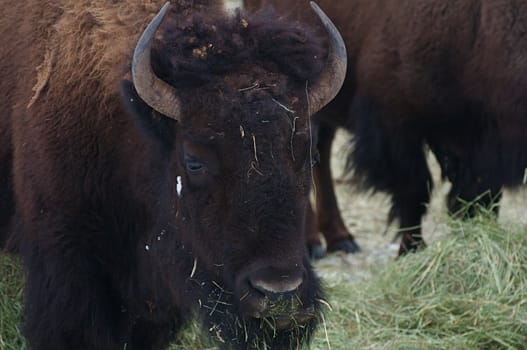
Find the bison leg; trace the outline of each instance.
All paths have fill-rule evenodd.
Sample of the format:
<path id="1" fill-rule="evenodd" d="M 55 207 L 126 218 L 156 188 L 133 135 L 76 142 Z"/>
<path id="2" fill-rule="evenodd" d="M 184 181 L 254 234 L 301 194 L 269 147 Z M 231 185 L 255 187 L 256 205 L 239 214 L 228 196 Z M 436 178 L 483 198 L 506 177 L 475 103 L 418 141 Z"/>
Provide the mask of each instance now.
<path id="1" fill-rule="evenodd" d="M 421 226 L 422 218 L 426 212 L 430 197 L 433 185 L 422 143 L 415 143 L 409 142 L 400 144 L 403 148 L 403 152 L 394 159 L 396 164 L 393 168 L 393 173 L 389 173 L 396 181 L 391 182 L 388 191 L 391 195 L 392 205 L 389 216 L 390 221 L 394 219 L 399 219 L 399 234 L 401 237 L 401 241 L 399 249 L 399 256 L 407 254 L 409 252 L 414 252 L 422 248 L 426 247 L 422 234 Z M 408 137 L 406 141 L 411 140 Z"/>
<path id="2" fill-rule="evenodd" d="M 307 245 L 308 253 L 309 257 L 314 260 L 320 259 L 324 257 L 325 253 L 325 249 L 321 240 L 318 230 L 316 222 L 316 216 L 310 202 L 306 211 L 306 222 L 305 237 Z"/>
<path id="3" fill-rule="evenodd" d="M 422 236 L 421 225 L 422 218 L 426 212 L 432 190 L 433 184 L 422 142 L 408 135 L 402 139 L 397 140 L 393 147 L 397 148 L 402 147 L 393 154 L 393 173 L 387 173 L 387 176 L 393 176 L 394 181 L 391 184 L 389 191 L 392 197 L 392 207 L 390 213 L 390 219 L 399 219 L 400 228 L 399 233 L 402 237 L 399 250 L 399 255 L 403 255 L 409 252 L 413 252 L 426 246 Z"/>
<path id="4" fill-rule="evenodd" d="M 340 214 L 333 184 L 333 180 L 330 166 L 331 148 L 335 133 L 335 128 L 320 121 L 318 132 L 318 149 L 320 156 L 320 160 L 314 169 L 315 188 L 316 212 L 316 219 L 319 231 L 323 234 L 327 244 L 327 250 L 331 252 L 338 251 L 349 253 L 359 252 L 360 248 L 353 236 L 346 227 Z"/>
<path id="5" fill-rule="evenodd" d="M 10 181 L 7 174 L 3 174 L 3 169 L 0 169 L 0 250 L 5 246 L 9 238 L 10 234 L 10 226 L 12 217 L 14 213 L 14 205 Z M 9 246 L 7 249 L 10 250 Z"/>
<path id="6" fill-rule="evenodd" d="M 25 254 L 25 261 L 28 272 L 26 288 L 23 331 L 28 341 L 29 349 L 38 350 L 69 350 L 73 349 L 84 350 L 123 350 L 122 343 L 119 335 L 123 326 L 120 300 L 110 287 L 103 276 L 103 272 L 97 268 L 92 256 L 75 251 L 65 252 L 69 247 L 65 246 L 60 249 L 62 252 L 52 250 L 48 247 L 34 247 L 29 254 Z"/>
<path id="7" fill-rule="evenodd" d="M 428 189 L 420 191 L 416 188 L 402 188 L 394 188 L 392 195 L 392 206 L 390 216 L 399 219 L 400 224 L 399 235 L 402 237 L 399 249 L 399 256 L 404 255 L 410 252 L 414 252 L 421 248 L 427 247 L 422 236 L 421 225 L 422 216 L 426 213 L 426 205 L 429 199 Z"/>
<path id="8" fill-rule="evenodd" d="M 399 219 L 401 240 L 399 256 L 425 246 L 421 231 L 421 220 L 426 211 L 426 206 L 429 201 L 431 189 L 433 185 L 425 154 L 422 133 L 419 129 L 403 123 L 388 124 L 386 121 L 399 119 L 393 113 L 381 107 L 370 99 L 356 95 L 353 102 L 351 114 L 354 119 L 354 127 L 355 147 L 352 154 L 352 158 L 355 174 L 362 182 L 365 187 L 386 192 L 391 195 L 392 205 L 389 220 Z"/>
<path id="9" fill-rule="evenodd" d="M 497 218 L 499 211 L 499 203 L 502 196 L 501 188 L 497 187 L 491 188 L 483 186 L 478 190 L 473 192 L 464 190 L 466 187 L 457 183 L 452 185 L 452 188 L 448 194 L 447 207 L 451 216 L 465 218 L 471 218 L 475 216 L 480 208 L 483 208 L 493 212 Z"/>
<path id="10" fill-rule="evenodd" d="M 12 161 L 10 147 L 3 147 L 0 151 L 0 250 L 5 246 L 9 238 L 11 229 L 11 222 L 15 209 L 13 194 L 13 191 L 11 175 L 11 169 Z M 7 247 L 8 250 L 14 250 L 14 247 Z"/>
<path id="11" fill-rule="evenodd" d="M 444 151 L 438 147 L 432 147 L 440 165 L 443 175 L 453 184 L 448 195 L 447 206 L 450 214 L 456 217 L 466 218 L 470 218 L 477 214 L 480 208 L 484 208 L 493 211 L 497 217 L 499 210 L 499 202 L 501 198 L 503 185 L 500 179 L 501 176 L 495 176 L 496 172 L 492 170 L 493 165 L 491 159 L 492 150 L 484 150 L 475 154 L 468 154 L 463 157 L 458 157 L 451 152 Z"/>

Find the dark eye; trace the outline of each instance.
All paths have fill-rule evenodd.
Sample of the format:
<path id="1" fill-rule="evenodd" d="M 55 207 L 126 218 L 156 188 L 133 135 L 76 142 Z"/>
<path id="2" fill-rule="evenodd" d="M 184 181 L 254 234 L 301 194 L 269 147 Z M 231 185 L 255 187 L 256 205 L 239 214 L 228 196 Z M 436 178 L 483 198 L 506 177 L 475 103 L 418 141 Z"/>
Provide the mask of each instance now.
<path id="1" fill-rule="evenodd" d="M 204 169 L 204 164 L 194 159 L 186 159 L 185 162 L 186 167 L 189 172 L 194 174 L 202 172 Z"/>

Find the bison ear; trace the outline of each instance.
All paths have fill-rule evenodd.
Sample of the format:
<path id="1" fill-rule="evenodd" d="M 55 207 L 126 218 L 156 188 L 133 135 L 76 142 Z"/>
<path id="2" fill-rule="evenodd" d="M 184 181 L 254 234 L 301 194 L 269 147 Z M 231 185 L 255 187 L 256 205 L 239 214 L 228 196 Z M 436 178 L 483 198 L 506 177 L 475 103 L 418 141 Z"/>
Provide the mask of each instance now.
<path id="1" fill-rule="evenodd" d="M 121 80 L 120 85 L 121 99 L 126 111 L 131 115 L 142 134 L 144 134 L 148 137 L 154 139 L 167 149 L 171 149 L 175 138 L 175 133 L 176 121 L 172 119 L 165 117 L 158 113 L 143 101 L 139 96 L 132 82 L 128 80 Z"/>

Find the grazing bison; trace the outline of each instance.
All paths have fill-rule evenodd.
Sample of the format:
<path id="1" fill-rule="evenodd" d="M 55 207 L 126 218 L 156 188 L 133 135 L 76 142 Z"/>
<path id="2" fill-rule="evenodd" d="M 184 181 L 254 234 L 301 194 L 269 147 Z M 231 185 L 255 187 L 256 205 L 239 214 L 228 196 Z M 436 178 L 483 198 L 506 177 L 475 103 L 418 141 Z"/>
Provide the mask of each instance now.
<path id="1" fill-rule="evenodd" d="M 392 204 L 390 219 L 399 219 L 402 238 L 400 254 L 424 245 L 420 228 L 421 219 L 426 210 L 433 182 L 427 165 L 425 146 L 431 150 L 439 162 L 443 178 L 453 183 L 448 198 L 448 209 L 455 214 L 465 201 L 488 205 L 499 198 L 502 188 L 521 185 L 527 166 L 527 2 L 511 0 L 485 0 L 447 1 L 443 0 L 389 1 L 350 0 L 337 2 L 321 0 L 321 4 L 342 34 L 348 51 L 348 73 L 342 90 L 332 103 L 317 115 L 319 125 L 320 168 L 315 171 L 318 189 L 321 230 L 331 242 L 343 237 L 341 222 L 335 202 L 329 170 L 329 151 L 336 127 L 343 127 L 354 133 L 354 149 L 349 157 L 356 175 L 365 187 L 391 194 Z M 303 9 L 307 0 L 264 1 L 272 3 L 279 9 L 309 21 L 313 18 Z M 259 7 L 262 0 L 246 0 L 246 7 Z"/>
<path id="2" fill-rule="evenodd" d="M 0 28 L 4 38 L 0 51 L 0 143 L 0 196 L 4 200 L 1 221 L 2 236 L 11 228 L 27 270 L 23 330 L 31 350 L 81 350 L 164 349 L 192 314 L 198 314 L 209 331 L 228 348 L 296 349 L 310 339 L 320 312 L 321 288 L 302 245 L 311 180 L 312 154 L 309 116 L 334 98 L 345 76 L 346 54 L 342 39 L 326 16 L 313 5 L 330 37 L 328 45 L 305 26 L 280 20 L 270 11 L 252 15 L 224 13 L 220 4 L 203 1 L 176 1 L 167 5 L 152 19 L 161 6 L 160 1 L 101 1 L 58 0 L 42 2 L 24 1 L 4 2 Z"/>

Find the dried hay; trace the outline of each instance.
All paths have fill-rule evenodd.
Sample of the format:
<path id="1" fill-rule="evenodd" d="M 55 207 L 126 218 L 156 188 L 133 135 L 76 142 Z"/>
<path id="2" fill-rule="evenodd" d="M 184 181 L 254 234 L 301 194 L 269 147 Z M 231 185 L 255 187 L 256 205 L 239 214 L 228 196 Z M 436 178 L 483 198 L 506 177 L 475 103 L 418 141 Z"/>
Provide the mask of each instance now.
<path id="1" fill-rule="evenodd" d="M 325 280 L 332 310 L 327 307 L 324 321 L 319 328 L 311 348 L 325 350 L 376 349 L 523 349 L 527 343 L 527 226 L 498 223 L 488 213 L 469 221 L 451 221 L 450 226 L 451 232 L 428 247 L 425 251 L 389 262 L 383 270 L 369 279 L 361 282 L 329 278 Z M 25 349 L 17 326 L 21 308 L 22 273 L 16 260 L 0 254 L 0 348 L 6 350 Z M 171 350 L 206 350 L 219 349 L 219 344 L 211 342 L 210 338 L 204 335 L 199 325 L 191 323 Z"/>

